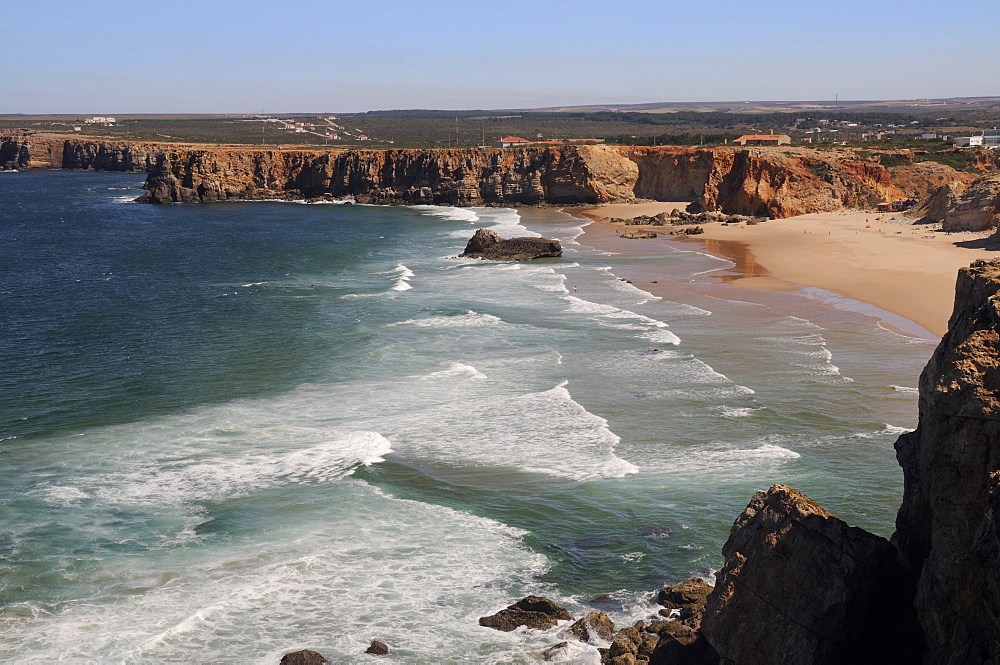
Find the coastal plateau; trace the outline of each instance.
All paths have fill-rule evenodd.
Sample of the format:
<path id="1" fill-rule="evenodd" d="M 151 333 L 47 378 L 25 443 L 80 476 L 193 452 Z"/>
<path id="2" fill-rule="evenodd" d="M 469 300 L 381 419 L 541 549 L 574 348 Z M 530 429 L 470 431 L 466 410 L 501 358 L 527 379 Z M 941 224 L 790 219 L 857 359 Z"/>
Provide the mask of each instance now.
<path id="1" fill-rule="evenodd" d="M 891 170 L 849 151 L 821 152 L 804 148 L 718 148 L 579 146 L 419 150 L 284 150 L 234 146 L 202 146 L 93 140 L 72 137 L 0 135 L 0 169 L 55 168 L 148 172 L 143 202 L 160 203 L 279 198 L 354 198 L 357 202 L 389 205 L 432 204 L 466 206 L 489 205 L 564 205 L 645 200 L 688 201 L 701 210 L 780 218 L 844 208 L 870 208 L 881 202 L 904 198 L 920 176 L 908 171 L 902 186 L 895 184 Z M 935 183 L 968 182 L 968 174 L 926 172 Z"/>

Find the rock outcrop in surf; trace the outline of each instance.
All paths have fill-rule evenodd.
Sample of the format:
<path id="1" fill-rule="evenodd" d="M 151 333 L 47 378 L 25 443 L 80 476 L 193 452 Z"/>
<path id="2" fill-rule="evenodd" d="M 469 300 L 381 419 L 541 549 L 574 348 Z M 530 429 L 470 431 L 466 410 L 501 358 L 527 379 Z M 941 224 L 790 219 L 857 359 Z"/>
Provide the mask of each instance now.
<path id="1" fill-rule="evenodd" d="M 493 231 L 488 229 L 479 229 L 468 242 L 464 252 L 460 256 L 486 259 L 498 261 L 518 261 L 561 256 L 562 252 L 561 244 L 556 240 L 534 237 L 518 237 L 507 239 L 502 238 Z"/>

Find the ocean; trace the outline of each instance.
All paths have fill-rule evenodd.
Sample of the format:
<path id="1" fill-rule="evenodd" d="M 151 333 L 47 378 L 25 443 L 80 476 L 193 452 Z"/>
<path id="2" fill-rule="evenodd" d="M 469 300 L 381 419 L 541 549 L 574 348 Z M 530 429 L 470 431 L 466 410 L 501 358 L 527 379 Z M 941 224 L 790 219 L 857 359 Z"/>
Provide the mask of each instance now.
<path id="1" fill-rule="evenodd" d="M 141 193 L 142 175 L 53 171 L 0 174 L 0 324 L 0 659 L 28 663 L 276 663 L 284 653 L 309 647 L 338 663 L 368 662 L 363 650 L 376 638 L 390 645 L 389 663 L 534 663 L 562 631 L 498 633 L 476 622 L 528 594 L 546 595 L 577 614 L 605 610 L 619 626 L 656 613 L 649 592 L 695 575 L 713 579 L 731 525 L 755 491 L 777 483 L 793 485 L 851 524 L 890 536 L 903 487 L 891 444 L 916 422 L 916 381 L 935 341 L 897 333 L 865 308 L 823 292 L 753 295 L 715 279 L 731 262 L 708 253 L 696 242 L 650 241 L 618 254 L 580 244 L 587 220 L 572 211 L 255 202 L 152 206 L 128 202 Z M 457 257 L 480 226 L 505 235 L 541 235 L 562 241 L 563 258 L 508 264 Z M 572 662 L 598 663 L 596 647 L 578 644 Z M 656 276 L 655 294 L 625 276 Z"/>

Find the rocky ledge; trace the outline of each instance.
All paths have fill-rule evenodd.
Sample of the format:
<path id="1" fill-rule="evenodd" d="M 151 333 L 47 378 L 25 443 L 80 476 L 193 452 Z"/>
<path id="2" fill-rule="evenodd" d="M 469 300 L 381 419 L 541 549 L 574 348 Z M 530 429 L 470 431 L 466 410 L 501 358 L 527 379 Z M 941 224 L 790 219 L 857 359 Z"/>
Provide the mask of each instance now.
<path id="1" fill-rule="evenodd" d="M 479 229 L 469 241 L 464 251 L 460 256 L 486 259 L 498 261 L 518 261 L 561 256 L 562 249 L 559 241 L 533 237 L 518 237 L 507 239 L 502 238 L 494 232 L 488 229 Z"/>

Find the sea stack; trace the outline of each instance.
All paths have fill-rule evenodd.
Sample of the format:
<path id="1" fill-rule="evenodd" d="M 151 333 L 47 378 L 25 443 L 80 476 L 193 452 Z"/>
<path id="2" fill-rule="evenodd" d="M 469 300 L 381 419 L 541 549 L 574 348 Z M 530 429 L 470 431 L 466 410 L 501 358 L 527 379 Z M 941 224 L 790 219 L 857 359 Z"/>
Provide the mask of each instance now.
<path id="1" fill-rule="evenodd" d="M 459 256 L 488 259 L 498 261 L 518 261 L 549 257 L 559 257 L 563 253 L 560 243 L 556 240 L 532 237 L 517 237 L 509 239 L 503 239 L 494 232 L 488 229 L 479 229 L 469 241 L 464 252 Z"/>

